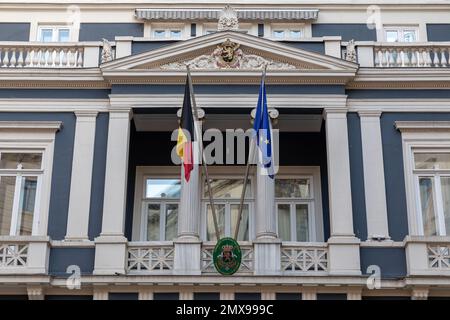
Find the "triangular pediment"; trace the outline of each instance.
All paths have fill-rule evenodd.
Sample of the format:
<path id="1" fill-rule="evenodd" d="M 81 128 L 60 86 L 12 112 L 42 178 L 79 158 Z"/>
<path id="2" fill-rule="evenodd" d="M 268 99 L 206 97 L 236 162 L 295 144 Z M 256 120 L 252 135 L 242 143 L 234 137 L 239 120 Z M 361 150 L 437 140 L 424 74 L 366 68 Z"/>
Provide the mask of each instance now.
<path id="1" fill-rule="evenodd" d="M 171 44 L 158 49 L 123 58 L 103 64 L 101 68 L 106 78 L 116 77 L 127 74 L 136 80 L 141 75 L 166 76 L 170 74 L 173 78 L 177 72 L 186 72 L 186 66 L 190 65 L 190 69 L 208 74 L 233 74 L 238 77 L 248 76 L 255 72 L 260 73 L 265 66 L 273 74 L 289 73 L 291 78 L 300 72 L 302 77 L 308 74 L 312 76 L 323 76 L 344 77 L 348 78 L 353 76 L 358 68 L 357 64 L 329 56 L 293 47 L 286 44 L 233 31 L 223 31 L 212 34 Z"/>

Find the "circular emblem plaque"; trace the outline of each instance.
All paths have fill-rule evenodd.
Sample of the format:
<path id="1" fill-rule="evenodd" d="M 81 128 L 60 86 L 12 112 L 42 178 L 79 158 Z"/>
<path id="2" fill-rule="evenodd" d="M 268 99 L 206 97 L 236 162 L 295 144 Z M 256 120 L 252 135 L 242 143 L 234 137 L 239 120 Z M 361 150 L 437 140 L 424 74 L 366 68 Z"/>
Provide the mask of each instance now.
<path id="1" fill-rule="evenodd" d="M 225 275 L 231 275 L 238 271 L 241 263 L 241 250 L 239 245 L 235 239 L 227 237 L 219 240 L 216 245 L 213 252 L 213 259 L 214 265 L 216 269 L 220 274 Z"/>

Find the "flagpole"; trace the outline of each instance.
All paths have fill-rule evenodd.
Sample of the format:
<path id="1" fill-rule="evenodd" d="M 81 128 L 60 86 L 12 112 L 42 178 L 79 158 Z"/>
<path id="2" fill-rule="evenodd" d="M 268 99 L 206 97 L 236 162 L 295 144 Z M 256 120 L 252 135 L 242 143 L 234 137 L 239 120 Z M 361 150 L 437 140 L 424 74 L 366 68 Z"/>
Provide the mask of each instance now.
<path id="1" fill-rule="evenodd" d="M 203 150 L 203 143 L 199 144 L 200 150 L 202 157 L 202 163 L 201 167 L 203 168 L 204 174 L 207 182 L 208 192 L 209 199 L 212 212 L 214 227 L 217 240 L 221 239 L 220 238 L 220 234 L 217 221 L 214 202 L 212 194 L 212 190 L 210 182 L 206 159 Z M 188 80 L 191 94 L 194 117 L 197 123 L 199 123 L 198 111 L 197 107 L 194 93 L 193 86 L 189 65 L 186 65 L 187 71 Z M 201 132 L 198 132 L 198 125 L 197 126 L 196 130 L 197 138 L 198 142 L 202 141 L 201 138 Z"/>
<path id="2" fill-rule="evenodd" d="M 235 231 L 234 238 L 237 242 L 238 233 L 239 235 L 240 224 L 242 217 L 243 204 L 244 202 L 247 184 L 248 184 L 248 179 L 250 166 L 253 159 L 253 155 L 255 147 L 256 141 L 252 138 L 250 141 L 249 149 L 249 153 L 244 178 L 244 182 L 240 200 L 238 215 L 237 221 L 237 225 Z M 267 63 L 266 63 L 263 70 L 262 78 L 262 82 L 265 81 L 267 67 Z M 264 103 L 263 100 L 262 103 Z"/>

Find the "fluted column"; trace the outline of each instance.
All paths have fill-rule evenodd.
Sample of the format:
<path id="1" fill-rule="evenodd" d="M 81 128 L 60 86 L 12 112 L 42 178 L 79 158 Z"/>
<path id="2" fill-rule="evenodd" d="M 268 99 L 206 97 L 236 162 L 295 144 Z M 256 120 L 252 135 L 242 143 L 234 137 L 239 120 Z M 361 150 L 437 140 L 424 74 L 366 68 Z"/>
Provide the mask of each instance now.
<path id="1" fill-rule="evenodd" d="M 328 171 L 329 203 L 331 235 L 328 241 L 329 253 L 329 273 L 339 275 L 361 275 L 360 266 L 359 245 L 360 241 L 355 236 L 353 230 L 353 221 L 349 153 L 348 133 L 347 122 L 347 112 L 346 108 L 325 108 L 324 113 L 326 129 L 326 139 Z"/>
<path id="2" fill-rule="evenodd" d="M 181 164 L 181 193 L 178 220 L 178 237 L 175 242 L 174 272 L 177 274 L 201 274 L 201 268 L 200 264 L 201 256 L 201 243 L 199 233 L 201 205 L 201 172 L 200 163 L 201 155 L 200 150 L 202 134 L 202 126 L 201 121 L 195 123 L 196 139 L 193 144 L 194 162 L 194 166 L 190 176 L 189 182 L 186 182 L 184 175 L 184 166 Z M 202 109 L 198 109 L 198 118 L 202 119 L 205 113 Z M 181 117 L 181 111 L 180 109 L 177 116 Z"/>
<path id="3" fill-rule="evenodd" d="M 96 246 L 95 255 L 95 274 L 107 274 L 125 273 L 126 248 L 127 240 L 124 235 L 125 209 L 128 165 L 129 137 L 131 112 L 131 108 L 124 108 L 112 109 L 109 114 L 109 121 L 107 151 L 105 182 L 103 215 L 101 236 L 95 239 Z"/>

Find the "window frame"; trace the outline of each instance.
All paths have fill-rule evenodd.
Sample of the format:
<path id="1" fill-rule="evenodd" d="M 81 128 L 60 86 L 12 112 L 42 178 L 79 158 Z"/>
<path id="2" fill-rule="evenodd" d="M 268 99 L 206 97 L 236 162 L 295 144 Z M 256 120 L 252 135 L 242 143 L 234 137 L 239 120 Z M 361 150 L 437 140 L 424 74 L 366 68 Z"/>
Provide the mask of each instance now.
<path id="1" fill-rule="evenodd" d="M 308 179 L 310 183 L 310 194 L 308 198 L 275 197 L 276 223 L 276 227 L 278 236 L 280 236 L 279 230 L 278 219 L 279 215 L 278 210 L 278 204 L 288 204 L 290 207 L 290 230 L 291 240 L 283 240 L 283 242 L 300 242 L 297 238 L 297 222 L 296 211 L 295 207 L 299 204 L 306 204 L 308 207 L 308 221 L 309 241 L 306 242 L 316 242 L 317 237 L 316 233 L 317 231 L 315 226 L 316 226 L 315 202 L 316 200 L 314 177 L 313 175 L 301 175 L 298 174 L 294 175 L 279 175 L 275 176 L 275 180 L 279 179 L 280 180 Z"/>
<path id="2" fill-rule="evenodd" d="M 255 208 L 256 193 L 255 184 L 256 180 L 254 175 L 249 175 L 249 179 L 251 182 L 250 197 L 244 199 L 244 204 L 248 204 L 249 216 L 249 239 L 243 242 L 252 241 L 255 237 L 255 230 L 254 226 L 255 212 L 254 214 Z M 225 224 L 224 235 L 225 237 L 229 236 L 234 237 L 234 233 L 232 229 L 231 220 L 231 205 L 239 205 L 240 201 L 240 198 L 221 198 L 219 199 L 214 199 L 214 205 L 221 204 L 225 204 L 225 218 L 224 216 Z M 208 242 L 214 242 L 207 239 L 207 208 L 209 204 L 209 196 L 204 196 L 207 191 L 204 181 L 204 176 L 201 180 L 201 221 L 200 225 L 201 227 L 200 236 L 203 241 Z M 226 170 L 220 170 L 217 168 L 211 167 L 209 170 L 209 175 L 210 179 L 230 179 L 243 180 L 244 173 L 243 175 L 236 174 L 236 170 L 231 170 L 228 168 L 223 168 Z M 249 186 L 247 184 L 247 190 L 249 190 Z"/>
<path id="3" fill-rule="evenodd" d="M 73 28 L 69 25 L 60 25 L 54 24 L 56 25 L 38 25 L 37 33 L 37 37 L 36 41 L 38 42 L 45 43 L 65 43 L 72 42 L 73 40 Z M 49 42 L 45 42 L 40 40 L 42 35 L 42 31 L 45 29 L 52 29 L 52 40 Z M 66 41 L 62 42 L 58 41 L 59 35 L 59 30 L 62 30 L 60 29 L 65 29 L 69 30 L 69 34 L 68 41 Z"/>
<path id="4" fill-rule="evenodd" d="M 412 26 L 404 25 L 393 25 L 395 26 L 384 25 L 383 28 L 383 41 L 388 43 L 387 38 L 387 32 L 390 31 L 396 31 L 398 34 L 398 38 L 402 40 L 400 40 L 395 42 L 389 42 L 392 43 L 415 43 L 420 41 L 419 38 L 419 26 L 417 25 L 410 25 Z M 408 42 L 404 41 L 404 33 L 407 31 L 414 31 L 416 36 L 416 38 L 414 42 Z"/>
<path id="5" fill-rule="evenodd" d="M 22 171 L 27 175 L 36 176 L 36 172 L 41 172 L 40 180 L 38 179 L 33 217 L 32 231 L 31 236 L 47 236 L 48 230 L 48 216 L 50 204 L 51 186 L 55 140 L 56 138 L 56 133 L 61 127 L 61 121 L 0 121 L 0 150 L 4 150 L 10 152 L 42 153 L 41 170 L 27 169 Z M 1 175 L 8 175 L 7 172 L 18 172 L 15 169 L 11 170 L 7 169 L 2 171 Z M 19 196 L 15 192 L 15 197 Z"/>
<path id="6" fill-rule="evenodd" d="M 301 41 L 311 37 L 310 32 L 311 26 L 307 23 L 297 23 L 293 24 L 283 23 L 273 23 L 269 25 L 269 33 L 266 37 L 274 41 Z M 276 38 L 273 33 L 277 31 L 284 31 L 284 38 Z M 300 38 L 294 38 L 290 36 L 291 31 L 300 31 Z"/>
<path id="7" fill-rule="evenodd" d="M 148 38 L 154 41 L 180 40 L 184 40 L 190 38 L 190 24 L 178 23 L 157 23 L 147 22 L 144 26 L 144 35 Z M 155 31 L 164 31 L 164 37 L 159 38 L 155 37 Z M 180 31 L 180 37 L 172 37 L 171 34 L 172 31 Z"/>

